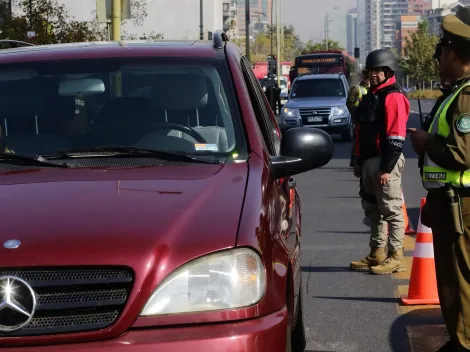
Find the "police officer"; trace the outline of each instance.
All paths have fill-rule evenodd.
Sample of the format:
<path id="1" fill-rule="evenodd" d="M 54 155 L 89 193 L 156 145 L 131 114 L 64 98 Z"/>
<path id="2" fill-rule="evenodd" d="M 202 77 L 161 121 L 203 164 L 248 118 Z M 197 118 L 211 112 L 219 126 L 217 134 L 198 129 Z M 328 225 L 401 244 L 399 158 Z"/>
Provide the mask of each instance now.
<path id="1" fill-rule="evenodd" d="M 380 49 L 371 52 L 366 59 L 366 68 L 369 72 L 370 88 L 367 94 L 359 105 L 358 111 L 359 121 L 356 129 L 357 155 L 354 171 L 355 176 L 362 178 L 361 196 L 363 209 L 371 224 L 370 247 L 370 252 L 364 259 L 350 263 L 351 269 L 359 271 L 369 271 L 373 274 L 383 275 L 406 270 L 403 255 L 403 245 L 405 229 L 405 223 L 402 208 L 402 200 L 401 177 L 405 162 L 402 150 L 406 135 L 406 125 L 410 107 L 409 102 L 396 80 L 394 72 L 398 69 L 395 57 L 390 50 Z M 388 241 L 388 251 L 385 249 Z"/>
<path id="2" fill-rule="evenodd" d="M 352 120 L 354 127 L 357 123 L 356 112 L 358 107 L 361 100 L 363 95 L 364 97 L 367 93 L 369 88 L 368 69 L 367 71 L 366 69 L 362 71 L 362 79 L 360 83 L 351 87 L 349 91 L 346 105 L 351 115 Z M 355 144 L 353 139 L 353 143 L 351 152 L 350 167 L 354 167 L 355 163 Z"/>
<path id="3" fill-rule="evenodd" d="M 470 169 L 470 9 L 461 7 L 455 15 L 444 16 L 441 26 L 443 34 L 439 44 L 442 49 L 439 62 L 440 76 L 449 78 L 452 84 L 450 93 L 440 106 L 428 131 L 409 129 L 413 146 L 417 154 L 424 154 L 423 177 L 423 185 L 428 191 L 426 204 L 422 211 L 422 223 L 432 228 L 437 281 L 441 310 L 451 340 L 438 351 L 470 351 Z"/>

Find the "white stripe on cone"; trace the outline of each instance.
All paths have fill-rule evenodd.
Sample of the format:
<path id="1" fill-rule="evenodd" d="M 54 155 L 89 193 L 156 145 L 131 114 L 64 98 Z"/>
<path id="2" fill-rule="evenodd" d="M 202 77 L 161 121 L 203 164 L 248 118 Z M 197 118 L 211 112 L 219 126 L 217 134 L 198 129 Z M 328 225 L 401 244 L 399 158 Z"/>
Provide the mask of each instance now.
<path id="1" fill-rule="evenodd" d="M 421 218 L 421 214 L 420 212 L 419 219 L 417 233 L 432 233 L 432 230 L 428 227 L 423 224 L 422 225 Z"/>
<path id="2" fill-rule="evenodd" d="M 433 243 L 415 243 L 415 247 L 413 255 L 414 258 L 434 258 L 434 256 Z"/>

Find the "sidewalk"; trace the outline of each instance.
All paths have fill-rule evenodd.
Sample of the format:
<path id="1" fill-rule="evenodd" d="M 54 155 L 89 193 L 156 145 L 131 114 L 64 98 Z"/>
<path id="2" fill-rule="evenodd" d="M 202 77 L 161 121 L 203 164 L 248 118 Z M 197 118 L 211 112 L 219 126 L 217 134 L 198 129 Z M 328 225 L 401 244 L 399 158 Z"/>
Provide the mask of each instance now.
<path id="1" fill-rule="evenodd" d="M 405 235 L 405 258 L 408 270 L 403 273 L 392 274 L 392 279 L 396 281 L 395 297 L 397 298 L 397 308 L 399 316 L 394 323 L 397 329 L 406 329 L 409 344 L 408 348 L 410 352 L 435 352 L 446 343 L 449 339 L 446 328 L 443 322 L 439 305 L 407 306 L 401 305 L 400 296 L 407 294 L 412 265 L 413 253 L 415 242 L 415 235 Z"/>

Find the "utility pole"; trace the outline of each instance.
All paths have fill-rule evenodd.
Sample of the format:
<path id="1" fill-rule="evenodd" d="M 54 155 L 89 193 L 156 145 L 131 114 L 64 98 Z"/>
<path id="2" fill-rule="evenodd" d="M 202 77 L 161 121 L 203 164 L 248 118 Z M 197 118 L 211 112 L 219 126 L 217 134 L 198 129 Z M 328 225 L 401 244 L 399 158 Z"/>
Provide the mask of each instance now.
<path id="1" fill-rule="evenodd" d="M 250 33 L 249 29 L 250 25 L 250 2 L 249 0 L 245 0 L 245 17 L 246 43 L 246 57 L 250 62 Z"/>
<path id="2" fill-rule="evenodd" d="M 276 59 L 277 67 L 277 79 L 278 87 L 280 87 L 280 78 L 281 72 L 280 68 L 281 66 L 280 62 L 281 58 L 281 22 L 281 1 L 277 0 L 276 16 L 277 18 L 276 32 L 277 54 L 277 61 Z"/>
<path id="3" fill-rule="evenodd" d="M 31 30 L 33 29 L 32 18 L 32 11 L 33 13 L 32 4 L 32 0 L 29 0 L 29 29 Z M 10 9 L 10 15 L 11 13 L 12 6 L 11 8 L 11 2 L 9 3 Z"/>
<path id="4" fill-rule="evenodd" d="M 111 22 L 112 32 L 111 40 L 116 41 L 120 41 L 121 39 L 121 0 L 112 0 L 112 18 Z"/>
<path id="5" fill-rule="evenodd" d="M 203 0 L 200 0 L 200 40 L 202 40 L 204 39 L 203 24 Z"/>
<path id="6" fill-rule="evenodd" d="M 328 49 L 328 23 L 329 19 L 328 18 L 328 12 L 326 13 L 325 26 L 325 47 L 327 51 Z"/>

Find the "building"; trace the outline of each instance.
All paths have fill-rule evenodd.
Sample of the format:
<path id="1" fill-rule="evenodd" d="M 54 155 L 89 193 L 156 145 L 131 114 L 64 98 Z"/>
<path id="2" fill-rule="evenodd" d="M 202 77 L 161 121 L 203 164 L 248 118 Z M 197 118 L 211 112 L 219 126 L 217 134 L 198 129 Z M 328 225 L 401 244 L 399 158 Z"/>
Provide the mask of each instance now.
<path id="1" fill-rule="evenodd" d="M 271 0 L 250 0 L 250 32 L 253 36 L 253 33 L 263 31 L 267 25 L 271 24 L 271 18 L 272 12 L 271 8 L 272 2 Z M 245 36 L 246 28 L 246 22 L 245 18 L 246 14 L 245 7 L 245 0 L 237 0 L 237 22 L 238 32 L 240 36 Z"/>
<path id="2" fill-rule="evenodd" d="M 223 29 L 227 34 L 231 38 L 238 38 L 239 33 L 237 23 L 237 5 L 236 0 L 230 0 L 230 2 L 223 2 Z"/>
<path id="3" fill-rule="evenodd" d="M 364 56 L 367 56 L 368 53 L 381 47 L 381 0 L 364 0 L 365 4 L 365 51 Z"/>
<path id="4" fill-rule="evenodd" d="M 365 0 L 356 0 L 357 16 L 357 45 L 359 49 L 360 53 L 360 57 L 359 57 L 358 61 L 360 65 L 364 65 L 366 56 L 365 52 L 366 44 L 366 32 L 365 9 Z"/>
<path id="5" fill-rule="evenodd" d="M 379 26 L 380 36 L 380 48 L 394 48 L 396 45 L 396 40 L 397 20 L 399 20 L 401 16 L 409 14 L 409 5 L 408 0 L 382 0 L 381 9 L 381 29 Z"/>
<path id="6" fill-rule="evenodd" d="M 426 12 L 432 8 L 432 1 L 428 0 L 408 0 L 408 15 L 413 16 L 419 16 L 424 17 Z"/>
<path id="7" fill-rule="evenodd" d="M 412 33 L 416 31 L 421 20 L 421 16 L 400 16 L 398 35 L 396 49 L 397 47 L 397 52 L 401 53 L 401 55 L 404 55 L 404 48 L 406 44 L 406 38 L 409 38 Z"/>
<path id="8" fill-rule="evenodd" d="M 429 26 L 429 33 L 432 35 L 441 36 L 441 24 L 443 17 L 449 14 L 455 14 L 459 7 L 464 6 L 470 6 L 470 1 L 461 0 L 457 2 L 454 0 L 451 4 L 447 3 L 439 8 L 434 8 L 426 12 L 425 16 L 428 22 Z"/>
<path id="9" fill-rule="evenodd" d="M 354 48 L 359 46 L 358 45 L 358 16 L 357 9 L 351 9 L 347 15 L 347 19 L 346 23 L 347 29 L 346 28 L 347 40 L 347 50 L 350 55 L 354 55 Z"/>
<path id="10" fill-rule="evenodd" d="M 431 9 L 436 9 L 443 8 L 456 2 L 456 0 L 431 0 L 432 4 Z"/>

